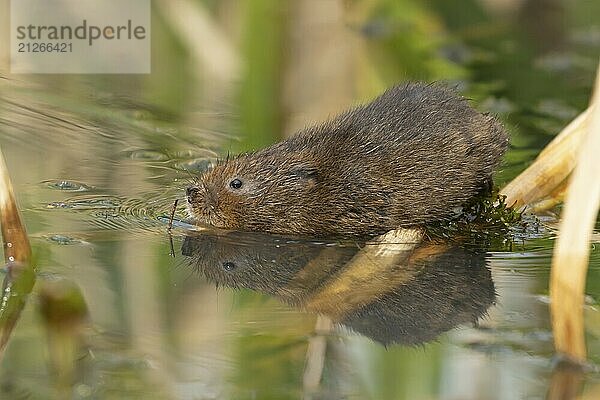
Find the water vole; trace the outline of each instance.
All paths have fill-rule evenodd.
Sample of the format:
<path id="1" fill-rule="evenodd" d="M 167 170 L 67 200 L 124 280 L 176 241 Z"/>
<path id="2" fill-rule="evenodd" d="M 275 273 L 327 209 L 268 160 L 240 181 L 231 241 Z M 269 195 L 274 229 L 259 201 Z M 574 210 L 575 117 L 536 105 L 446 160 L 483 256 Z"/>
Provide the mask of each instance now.
<path id="1" fill-rule="evenodd" d="M 499 123 L 491 116 L 477 112 L 463 99 L 450 90 L 437 85 L 413 83 L 391 88 L 370 103 L 356 107 L 320 125 L 309 127 L 289 138 L 259 151 L 243 154 L 221 162 L 198 178 L 187 190 L 189 209 L 197 222 L 228 229 L 314 236 L 342 236 L 351 237 L 374 236 L 399 227 L 416 226 L 452 217 L 458 207 L 474 195 L 491 177 L 508 146 L 508 136 Z"/>

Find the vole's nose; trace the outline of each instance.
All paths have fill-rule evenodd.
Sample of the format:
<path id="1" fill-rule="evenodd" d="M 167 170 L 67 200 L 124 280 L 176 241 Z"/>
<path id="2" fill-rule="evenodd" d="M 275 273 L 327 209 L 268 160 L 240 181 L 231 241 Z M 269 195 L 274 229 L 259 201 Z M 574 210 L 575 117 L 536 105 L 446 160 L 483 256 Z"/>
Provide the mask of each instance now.
<path id="1" fill-rule="evenodd" d="M 189 186 L 191 187 L 186 188 L 186 193 L 187 201 L 190 203 L 192 203 L 195 198 L 197 197 L 199 190 L 199 188 L 194 186 Z"/>

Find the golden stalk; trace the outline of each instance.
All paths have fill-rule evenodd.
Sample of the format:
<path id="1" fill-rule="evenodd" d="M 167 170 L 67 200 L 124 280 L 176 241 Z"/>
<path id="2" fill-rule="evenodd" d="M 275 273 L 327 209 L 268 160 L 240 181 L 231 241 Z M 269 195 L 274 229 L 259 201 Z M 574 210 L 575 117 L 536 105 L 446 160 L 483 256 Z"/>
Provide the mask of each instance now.
<path id="1" fill-rule="evenodd" d="M 584 332 L 583 309 L 586 274 L 588 265 L 591 236 L 600 205 L 600 163 L 597 158 L 600 150 L 600 67 L 589 112 L 587 128 L 581 143 L 576 166 L 570 181 L 560 225 L 560 232 L 554 251 L 551 274 L 550 285 L 552 324 L 556 350 L 579 362 L 585 361 L 586 355 Z"/>
<path id="2" fill-rule="evenodd" d="M 506 203 L 518 209 L 524 206 L 529 206 L 545 198 L 557 189 L 571 173 L 575 165 L 582 138 L 587 130 L 588 120 L 591 113 L 589 108 L 578 116 L 541 152 L 532 165 L 524 171 L 501 190 L 501 194 L 506 196 Z"/>
<path id="3" fill-rule="evenodd" d="M 23 309 L 27 296 L 32 290 L 35 280 L 35 276 L 31 260 L 31 249 L 27 235 L 18 210 L 11 183 L 1 150 L 0 151 L 0 221 L 7 272 L 3 284 L 2 298 L 0 304 L 0 359 L 3 355 L 6 345 Z"/>

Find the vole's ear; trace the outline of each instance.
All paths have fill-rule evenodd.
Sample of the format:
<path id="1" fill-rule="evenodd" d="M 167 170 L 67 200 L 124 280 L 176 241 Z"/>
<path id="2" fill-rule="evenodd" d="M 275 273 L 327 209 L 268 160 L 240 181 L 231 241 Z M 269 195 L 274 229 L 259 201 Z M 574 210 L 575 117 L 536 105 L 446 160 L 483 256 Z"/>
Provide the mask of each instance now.
<path id="1" fill-rule="evenodd" d="M 319 177 L 319 170 L 315 166 L 308 164 L 299 164 L 291 167 L 288 173 L 288 175 L 297 177 L 303 179 L 317 181 Z"/>

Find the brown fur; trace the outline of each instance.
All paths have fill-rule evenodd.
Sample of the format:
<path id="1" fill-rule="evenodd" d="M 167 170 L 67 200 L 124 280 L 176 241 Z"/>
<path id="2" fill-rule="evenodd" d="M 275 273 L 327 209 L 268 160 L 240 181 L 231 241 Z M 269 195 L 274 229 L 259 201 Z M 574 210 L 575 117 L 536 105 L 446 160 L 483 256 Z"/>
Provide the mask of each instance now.
<path id="1" fill-rule="evenodd" d="M 413 83 L 391 88 L 370 103 L 352 109 L 323 124 L 310 127 L 285 140 L 253 153 L 243 154 L 219 164 L 201 176 L 187 191 L 190 210 L 197 222 L 230 229 L 299 235 L 360 237 L 377 235 L 398 227 L 416 226 L 456 216 L 456 209 L 477 193 L 487 182 L 498 165 L 508 145 L 508 136 L 498 122 L 491 116 L 478 113 L 453 92 L 440 86 Z M 240 189 L 231 188 L 230 183 L 235 178 L 243 182 Z"/>

